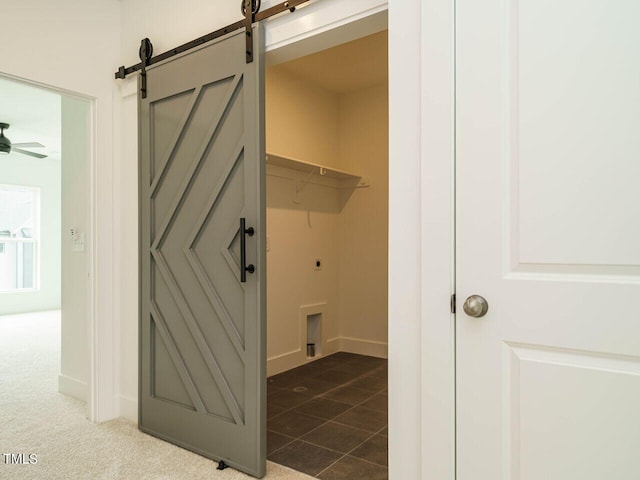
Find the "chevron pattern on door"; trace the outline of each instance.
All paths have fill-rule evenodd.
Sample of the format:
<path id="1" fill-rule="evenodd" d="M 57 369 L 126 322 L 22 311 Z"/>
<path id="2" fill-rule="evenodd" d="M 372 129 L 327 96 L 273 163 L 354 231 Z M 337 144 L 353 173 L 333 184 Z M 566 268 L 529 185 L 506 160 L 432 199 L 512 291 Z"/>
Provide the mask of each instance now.
<path id="1" fill-rule="evenodd" d="M 235 215 L 226 215 L 232 219 L 240 217 L 242 203 L 237 201 L 242 194 L 242 185 L 237 175 L 242 171 L 242 143 L 236 145 L 230 153 L 217 145 L 229 145 L 227 138 L 234 129 L 223 129 L 222 118 L 242 121 L 242 110 L 236 106 L 238 88 L 242 79 L 236 76 L 231 82 L 224 80 L 191 93 L 196 99 L 185 118 L 197 117 L 204 106 L 217 106 L 211 127 L 202 139 L 193 160 L 181 162 L 181 145 L 189 140 L 185 133 L 186 121 L 174 144 L 168 145 L 171 151 L 159 172 L 150 203 L 153 209 L 156 203 L 155 196 L 159 194 L 158 187 L 170 168 L 178 170 L 183 179 L 167 209 L 154 212 L 162 220 L 154 231 L 154 240 L 150 250 L 157 285 L 162 282 L 170 295 L 159 296 L 152 288 L 152 301 L 157 311 L 177 309 L 191 337 L 190 341 L 182 339 L 189 348 L 199 351 L 202 364 L 192 370 L 207 368 L 199 376 L 202 390 L 216 388 L 215 397 L 204 404 L 195 389 L 188 389 L 194 396 L 193 405 L 200 404 L 204 412 L 220 416 L 236 423 L 243 423 L 242 401 L 243 397 L 242 382 L 234 381 L 234 366 L 227 364 L 224 372 L 213 351 L 216 336 L 225 335 L 230 341 L 238 361 L 244 363 L 242 339 L 240 332 L 229 313 L 229 309 L 239 310 L 237 318 L 244 318 L 242 302 L 233 302 L 227 308 L 218 293 L 219 288 L 242 288 L 234 275 L 240 268 L 226 270 L 225 286 L 215 287 L 207 268 L 220 268 L 214 258 L 206 267 L 197 254 L 198 247 L 202 246 L 209 252 L 219 252 L 222 259 L 227 260 L 223 253 L 228 250 L 224 237 L 216 234 L 218 220 L 226 231 L 230 227 L 218 214 L 218 207 L 236 204 Z M 193 275 L 207 297 L 210 308 L 199 315 L 190 308 L 189 298 L 196 292 L 185 292 L 180 288 L 177 276 L 183 277 Z M 210 198 L 202 198 L 196 185 L 196 175 L 203 169 L 210 169 L 213 174 L 209 178 L 217 178 L 212 186 Z M 188 215 L 188 221 L 184 221 L 179 214 L 185 206 L 201 208 L 198 216 Z M 178 369 L 182 383 L 186 385 L 195 383 L 186 369 Z M 178 337 L 170 334 L 170 328 L 164 324 L 161 330 L 168 330 L 169 334 L 163 341 L 172 343 Z M 161 323 L 163 316 L 152 316 L 155 323 Z M 185 257 L 192 270 L 186 272 Z M 185 241 L 184 235 L 189 226 L 191 231 Z M 200 115 L 211 115 L 211 107 Z M 242 299 L 242 294 L 232 297 Z M 152 363 L 152 374 L 156 371 Z M 157 391 L 151 390 L 157 397 Z"/>
<path id="2" fill-rule="evenodd" d="M 222 63 L 215 63 L 209 48 L 240 48 L 240 41 L 230 47 L 223 41 L 148 71 L 148 97 L 141 101 L 140 201 L 141 205 L 141 319 L 140 429 L 251 473 L 259 475 L 264 426 L 264 364 L 263 261 L 260 253 L 263 235 L 263 175 L 264 142 L 261 107 L 257 97 L 262 87 L 260 69 L 221 52 Z M 246 283 L 240 282 L 239 217 L 245 217 L 259 234 L 247 240 L 247 255 L 256 266 L 256 275 L 249 275 Z M 243 39 L 237 35 L 230 40 Z"/>

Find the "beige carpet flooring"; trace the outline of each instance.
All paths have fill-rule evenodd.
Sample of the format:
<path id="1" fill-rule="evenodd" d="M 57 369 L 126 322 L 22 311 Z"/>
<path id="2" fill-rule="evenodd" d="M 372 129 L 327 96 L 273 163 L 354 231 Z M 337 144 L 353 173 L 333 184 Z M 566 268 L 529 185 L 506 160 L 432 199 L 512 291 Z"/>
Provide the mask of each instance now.
<path id="1" fill-rule="evenodd" d="M 236 480 L 253 478 L 230 468 L 220 471 L 216 470 L 217 463 L 140 432 L 135 424 L 121 419 L 95 425 L 86 419 L 84 403 L 58 393 L 57 383 L 60 361 L 60 328 L 59 311 L 35 314 L 0 316 L 0 479 L 19 480 L 57 479 L 74 480 L 122 479 L 143 480 L 161 479 L 182 480 L 218 479 Z M 304 480 L 312 477 L 269 462 L 266 478 L 272 480 Z M 27 463 L 30 454 L 36 455 L 37 464 L 12 464 L 5 454 L 23 454 Z"/>

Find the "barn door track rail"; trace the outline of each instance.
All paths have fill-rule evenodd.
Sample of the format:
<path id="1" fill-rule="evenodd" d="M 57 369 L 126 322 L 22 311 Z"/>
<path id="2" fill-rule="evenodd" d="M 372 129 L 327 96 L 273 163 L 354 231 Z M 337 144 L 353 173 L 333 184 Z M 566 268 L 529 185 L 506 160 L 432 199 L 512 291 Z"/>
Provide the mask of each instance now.
<path id="1" fill-rule="evenodd" d="M 287 11 L 294 12 L 298 5 L 305 3 L 310 0 L 290 0 L 280 3 L 260 12 L 261 0 L 242 0 L 241 8 L 243 19 L 167 51 L 153 57 L 153 45 L 148 38 L 142 39 L 139 51 L 140 63 L 127 67 L 121 66 L 115 74 L 115 79 L 124 79 L 128 75 L 137 71 L 141 72 L 141 97 L 146 99 L 146 68 L 157 63 L 240 29 L 244 28 L 246 33 L 246 62 L 250 64 L 253 60 L 253 39 L 252 24 Z"/>

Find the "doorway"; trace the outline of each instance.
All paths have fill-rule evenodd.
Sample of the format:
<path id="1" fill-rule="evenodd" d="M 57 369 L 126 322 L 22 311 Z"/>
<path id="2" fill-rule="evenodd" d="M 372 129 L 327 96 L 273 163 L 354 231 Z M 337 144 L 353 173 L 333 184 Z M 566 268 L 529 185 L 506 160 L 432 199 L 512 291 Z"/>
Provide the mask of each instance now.
<path id="1" fill-rule="evenodd" d="M 0 162 L 0 315 L 60 309 L 61 301 L 61 154 L 61 100 L 60 95 L 0 77 L 0 98 L 3 108 L 0 120 L 2 128 L 2 153 Z"/>
<path id="2" fill-rule="evenodd" d="M 391 3 L 389 16 L 391 81 L 390 90 L 390 256 L 389 308 L 395 319 L 390 326 L 390 419 L 392 424 L 391 465 L 394 475 L 407 478 L 434 478 L 453 471 L 453 399 L 452 324 L 449 306 L 451 291 L 451 230 L 452 110 L 453 9 L 450 0 L 440 0 L 426 4 L 414 0 L 407 5 Z M 386 2 L 381 2 L 372 8 L 370 2 L 344 2 L 325 0 L 297 10 L 296 14 L 268 22 L 267 58 L 298 50 L 303 44 L 315 46 L 327 37 L 323 34 L 329 30 L 352 34 L 361 30 L 358 19 L 376 17 L 387 24 Z M 123 371 L 132 385 L 136 386 L 132 366 L 137 356 L 137 343 L 131 341 L 123 355 Z M 127 169 L 135 177 L 136 142 L 136 125 L 129 125 L 125 132 L 129 142 Z M 128 107 L 125 122 L 135 117 L 136 78 L 131 77 L 126 86 Z M 183 33 L 197 34 L 197 29 L 187 29 Z M 137 41 L 131 44 L 137 50 Z"/>
<path id="3" fill-rule="evenodd" d="M 3 198 L 1 212 L 0 255 L 4 256 L 0 291 L 0 313 L 14 326 L 52 332 L 42 348 L 55 349 L 58 367 L 55 390 L 86 402 L 89 396 L 89 323 L 92 301 L 90 279 L 91 263 L 91 196 L 90 101 L 72 95 L 7 77 L 0 77 L 0 95 L 2 99 L 5 155 L 1 156 L 0 182 Z M 16 314 L 30 314 L 19 318 Z"/>
<path id="4" fill-rule="evenodd" d="M 267 458 L 312 475 L 330 474 L 330 469 L 349 469 L 350 478 L 387 478 L 387 374 L 388 148 L 387 31 L 383 31 L 266 69 L 267 227 Z"/>

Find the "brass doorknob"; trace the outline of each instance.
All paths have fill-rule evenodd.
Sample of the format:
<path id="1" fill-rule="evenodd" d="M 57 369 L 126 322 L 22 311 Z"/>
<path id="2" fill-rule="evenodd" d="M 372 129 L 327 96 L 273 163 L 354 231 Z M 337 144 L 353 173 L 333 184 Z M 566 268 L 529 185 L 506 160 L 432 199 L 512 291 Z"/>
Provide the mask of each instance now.
<path id="1" fill-rule="evenodd" d="M 476 318 L 484 316 L 488 310 L 488 303 L 482 296 L 478 295 L 470 295 L 465 301 L 463 307 L 464 312 L 468 315 Z"/>

